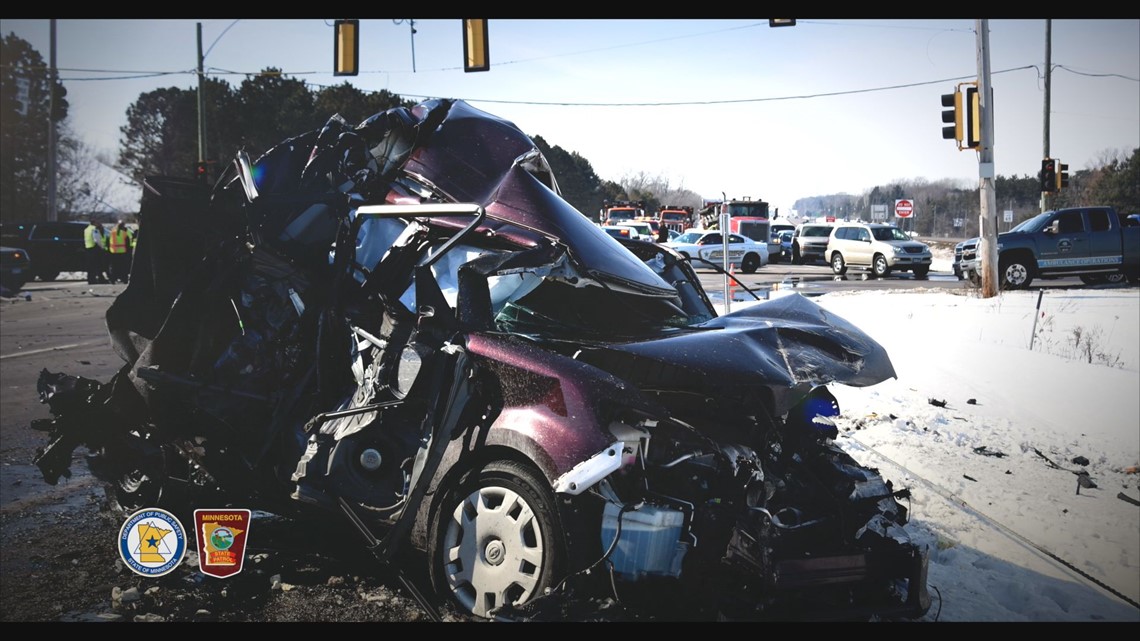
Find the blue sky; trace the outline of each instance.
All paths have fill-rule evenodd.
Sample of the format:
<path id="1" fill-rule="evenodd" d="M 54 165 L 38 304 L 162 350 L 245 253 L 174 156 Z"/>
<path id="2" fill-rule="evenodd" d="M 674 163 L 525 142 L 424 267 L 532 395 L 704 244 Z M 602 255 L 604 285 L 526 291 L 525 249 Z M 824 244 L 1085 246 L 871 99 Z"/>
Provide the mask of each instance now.
<path id="1" fill-rule="evenodd" d="M 770 28 L 766 19 L 489 19 L 490 71 L 464 73 L 460 19 L 416 19 L 414 39 L 407 19 L 366 19 L 361 24 L 360 75 L 333 77 L 333 19 L 57 19 L 56 63 L 68 91 L 73 128 L 92 146 L 116 154 L 127 107 L 142 93 L 161 87 L 196 87 L 197 23 L 201 22 L 206 71 L 237 85 L 245 75 L 271 66 L 317 86 L 351 83 L 365 91 L 384 89 L 414 100 L 430 97 L 461 98 L 587 160 L 604 180 L 634 175 L 660 178 L 708 198 L 758 196 L 787 212 L 798 198 L 846 192 L 857 196 L 878 183 L 953 179 L 973 187 L 978 181 L 978 155 L 941 138 L 941 95 L 978 76 L 979 48 L 975 19 L 799 19 L 796 27 Z M 1140 19 L 1052 19 L 1049 153 L 1075 172 L 1140 146 Z M 994 99 L 994 162 L 998 176 L 1036 175 L 1044 154 L 1046 19 L 989 19 L 989 56 Z M 24 37 L 49 58 L 50 35 L 48 19 L 0 19 L 0 32 Z"/>

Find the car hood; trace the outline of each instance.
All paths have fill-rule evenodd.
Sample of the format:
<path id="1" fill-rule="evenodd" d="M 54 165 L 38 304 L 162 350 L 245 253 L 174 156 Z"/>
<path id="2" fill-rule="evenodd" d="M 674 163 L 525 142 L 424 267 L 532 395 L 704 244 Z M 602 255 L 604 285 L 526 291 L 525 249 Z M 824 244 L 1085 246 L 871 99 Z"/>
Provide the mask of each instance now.
<path id="1" fill-rule="evenodd" d="M 854 386 L 869 386 L 897 376 L 887 353 L 882 346 L 852 324 L 798 293 L 743 308 L 695 326 L 691 330 L 647 340 L 586 348 L 579 353 L 578 358 L 636 382 L 641 386 L 680 387 L 707 385 L 723 386 L 736 385 L 791 389 L 804 385 L 813 386 L 836 382 Z"/>
<path id="2" fill-rule="evenodd" d="M 890 240 L 886 241 L 879 241 L 893 246 L 907 248 L 928 249 L 928 246 L 924 243 L 911 240 Z"/>

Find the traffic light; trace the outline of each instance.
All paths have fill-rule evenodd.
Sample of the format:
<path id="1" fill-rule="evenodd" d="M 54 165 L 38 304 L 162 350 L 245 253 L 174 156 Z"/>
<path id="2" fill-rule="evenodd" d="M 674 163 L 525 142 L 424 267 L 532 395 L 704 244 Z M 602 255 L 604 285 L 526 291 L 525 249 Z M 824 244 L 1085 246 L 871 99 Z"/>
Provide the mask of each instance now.
<path id="1" fill-rule="evenodd" d="M 463 19 L 464 72 L 489 71 L 489 52 L 487 19 Z"/>
<path id="2" fill-rule="evenodd" d="M 204 183 L 208 181 L 208 162 L 204 161 L 200 161 L 196 163 L 195 170 L 195 178 L 199 181 Z"/>
<path id="3" fill-rule="evenodd" d="M 1056 169 L 1056 161 L 1050 158 L 1042 159 L 1040 175 L 1040 184 L 1042 192 L 1049 193 L 1056 191 L 1058 183 Z"/>
<path id="4" fill-rule="evenodd" d="M 359 20 L 351 19 L 334 20 L 334 76 L 358 76 L 359 38 Z"/>
<path id="5" fill-rule="evenodd" d="M 960 92 L 956 91 L 953 93 L 941 95 L 942 106 L 950 108 L 942 110 L 942 121 L 944 125 L 942 128 L 942 137 L 945 139 L 961 141 L 963 137 L 962 96 Z"/>
<path id="6" fill-rule="evenodd" d="M 1057 169 L 1056 176 L 1055 191 L 1060 191 L 1064 188 L 1068 187 L 1069 183 L 1068 165 L 1062 163 L 1058 160 L 1056 165 Z"/>
<path id="7" fill-rule="evenodd" d="M 965 111 L 964 118 L 965 122 L 964 131 L 963 146 L 967 148 L 976 148 L 980 146 L 981 130 L 980 97 L 977 87 L 973 86 L 968 86 L 965 91 L 965 97 L 964 101 Z"/>

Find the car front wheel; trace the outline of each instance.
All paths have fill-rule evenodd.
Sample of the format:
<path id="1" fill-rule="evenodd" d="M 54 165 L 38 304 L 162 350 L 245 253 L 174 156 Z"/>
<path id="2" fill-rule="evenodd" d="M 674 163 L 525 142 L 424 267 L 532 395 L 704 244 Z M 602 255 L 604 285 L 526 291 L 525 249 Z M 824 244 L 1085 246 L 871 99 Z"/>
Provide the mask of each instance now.
<path id="1" fill-rule="evenodd" d="M 890 272 L 890 268 L 885 257 L 881 254 L 875 256 L 873 260 L 872 270 L 875 277 L 880 278 L 888 276 Z"/>
<path id="2" fill-rule="evenodd" d="M 1004 289 L 1023 289 L 1028 288 L 1033 279 L 1033 273 L 1031 267 L 1024 261 L 1020 259 L 1002 259 L 999 264 L 999 271 L 1001 284 Z"/>
<path id="3" fill-rule="evenodd" d="M 830 263 L 834 274 L 839 275 L 844 275 L 848 270 L 843 257 L 839 252 L 835 252 L 832 256 Z"/>
<path id="4" fill-rule="evenodd" d="M 756 272 L 761 265 L 761 259 L 759 255 L 755 254 L 747 254 L 742 261 L 741 268 L 744 273 L 751 274 Z"/>
<path id="5" fill-rule="evenodd" d="M 567 553 L 564 531 L 552 491 L 538 472 L 518 462 L 502 460 L 468 473 L 449 491 L 435 514 L 429 553 L 433 583 L 438 593 L 448 594 L 467 612 L 483 618 L 492 618 L 495 609 L 505 605 L 520 605 L 544 593 L 565 572 Z"/>

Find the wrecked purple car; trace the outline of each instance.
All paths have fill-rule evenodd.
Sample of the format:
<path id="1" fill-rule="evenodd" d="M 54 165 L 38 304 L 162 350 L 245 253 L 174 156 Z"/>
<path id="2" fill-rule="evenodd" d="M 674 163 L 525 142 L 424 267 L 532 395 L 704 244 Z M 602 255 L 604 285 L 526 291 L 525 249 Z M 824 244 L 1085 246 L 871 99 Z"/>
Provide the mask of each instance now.
<path id="1" fill-rule="evenodd" d="M 564 200 L 544 155 L 516 126 L 458 101 L 430 100 L 411 108 L 391 108 L 353 127 L 335 115 L 323 128 L 286 140 L 255 161 L 240 153 L 212 190 L 177 178 L 147 180 L 131 282 L 108 310 L 105 323 L 125 366 L 107 383 L 43 371 L 38 390 L 54 416 L 35 425 L 52 436 L 35 461 L 50 484 L 67 475 L 73 449 L 86 446 L 89 466 L 122 510 L 234 506 L 294 517 L 340 518 L 383 563 L 409 550 L 424 556 L 434 594 L 479 618 L 536 619 L 540 604 L 560 599 L 602 598 L 661 611 L 664 617 L 728 620 L 909 619 L 928 611 L 927 552 L 906 533 L 908 495 L 834 445 L 837 404 L 827 384 L 872 385 L 895 375 L 886 351 L 861 331 L 801 296 L 782 297 L 719 316 L 686 260 L 657 244 L 613 239 Z"/>

